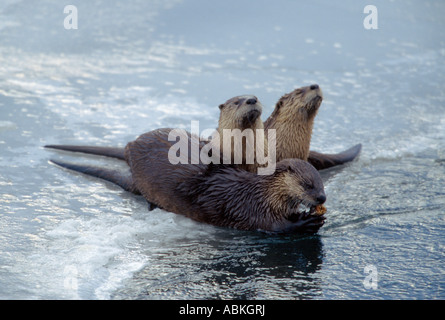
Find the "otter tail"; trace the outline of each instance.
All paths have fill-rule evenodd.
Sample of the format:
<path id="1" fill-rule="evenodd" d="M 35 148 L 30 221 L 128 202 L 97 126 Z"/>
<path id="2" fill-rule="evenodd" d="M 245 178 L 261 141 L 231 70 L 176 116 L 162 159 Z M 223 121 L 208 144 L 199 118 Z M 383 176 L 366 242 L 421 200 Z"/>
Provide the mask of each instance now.
<path id="1" fill-rule="evenodd" d="M 134 185 L 133 180 L 131 176 L 126 176 L 117 170 L 113 170 L 97 167 L 85 165 L 73 164 L 60 161 L 51 160 L 49 161 L 61 167 L 71 170 L 75 171 L 102 179 L 113 183 L 119 186 L 125 190 L 131 192 L 135 194 L 140 195 L 140 193 Z"/>
<path id="2" fill-rule="evenodd" d="M 308 160 L 317 170 L 321 170 L 346 163 L 351 161 L 355 159 L 359 154 L 363 145 L 358 144 L 340 153 L 334 154 L 325 154 L 313 151 L 310 151 L 309 155 Z"/>
<path id="3" fill-rule="evenodd" d="M 45 148 L 49 148 L 54 149 L 67 151 L 78 152 L 89 154 L 99 155 L 109 157 L 125 160 L 124 154 L 125 148 L 111 147 L 86 146 L 66 145 L 46 145 Z"/>

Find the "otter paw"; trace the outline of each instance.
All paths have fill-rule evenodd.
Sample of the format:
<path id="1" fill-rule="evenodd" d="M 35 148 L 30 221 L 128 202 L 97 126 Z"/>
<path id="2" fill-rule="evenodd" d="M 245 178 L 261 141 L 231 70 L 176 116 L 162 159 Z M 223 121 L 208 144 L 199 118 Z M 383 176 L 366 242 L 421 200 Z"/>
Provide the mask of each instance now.
<path id="1" fill-rule="evenodd" d="M 304 233 L 315 233 L 324 225 L 326 218 L 324 215 L 317 215 L 309 213 L 303 213 L 297 218 L 299 219 L 294 220 L 291 227 L 294 231 Z"/>

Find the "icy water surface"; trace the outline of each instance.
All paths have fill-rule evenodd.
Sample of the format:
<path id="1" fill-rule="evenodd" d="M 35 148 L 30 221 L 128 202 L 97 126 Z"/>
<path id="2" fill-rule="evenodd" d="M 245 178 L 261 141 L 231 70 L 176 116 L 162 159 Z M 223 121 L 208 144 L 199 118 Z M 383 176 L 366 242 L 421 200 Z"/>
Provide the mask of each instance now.
<path id="1" fill-rule="evenodd" d="M 441 1 L 373 1 L 378 10 L 378 30 L 365 30 L 363 8 L 370 3 L 362 1 L 209 1 L 72 1 L 78 12 L 78 29 L 64 29 L 64 4 L 59 1 L 2 0 L 0 10 L 0 299 L 407 299 L 445 299 L 444 253 L 445 191 L 445 4 Z M 314 127 L 312 150 L 335 153 L 360 142 L 364 146 L 359 160 L 349 165 L 322 173 L 328 198 L 327 222 L 316 236 L 278 236 L 216 228 L 159 210 L 148 212 L 145 201 L 104 182 L 69 172 L 48 164 L 50 157 L 122 168 L 121 161 L 43 150 L 45 144 L 81 144 L 123 146 L 144 132 L 161 127 L 189 128 L 191 119 L 200 121 L 201 130 L 216 127 L 219 104 L 236 95 L 256 94 L 265 106 L 263 120 L 269 115 L 280 95 L 316 82 L 324 91 L 324 99 Z"/>

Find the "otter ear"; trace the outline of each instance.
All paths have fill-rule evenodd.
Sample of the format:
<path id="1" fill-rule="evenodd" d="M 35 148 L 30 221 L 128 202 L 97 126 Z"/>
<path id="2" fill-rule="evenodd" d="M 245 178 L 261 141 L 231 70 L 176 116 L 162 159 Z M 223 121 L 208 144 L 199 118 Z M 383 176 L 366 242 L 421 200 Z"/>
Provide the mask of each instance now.
<path id="1" fill-rule="evenodd" d="M 278 101 L 276 105 L 276 109 L 280 109 L 282 107 L 283 103 L 281 100 L 279 101 Z"/>
<path id="2" fill-rule="evenodd" d="M 224 104 L 220 104 L 219 107 L 220 110 L 222 110 L 224 106 Z"/>

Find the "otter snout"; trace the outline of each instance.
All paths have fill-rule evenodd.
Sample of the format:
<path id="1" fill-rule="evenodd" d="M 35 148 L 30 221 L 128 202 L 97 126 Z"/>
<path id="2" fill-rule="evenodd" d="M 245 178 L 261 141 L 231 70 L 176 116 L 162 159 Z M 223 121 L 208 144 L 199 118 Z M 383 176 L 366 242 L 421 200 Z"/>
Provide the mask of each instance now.
<path id="1" fill-rule="evenodd" d="M 249 105 L 253 105 L 257 103 L 257 99 L 255 98 L 250 98 L 246 100 L 246 104 Z"/>
<path id="2" fill-rule="evenodd" d="M 312 84 L 312 85 L 305 87 L 302 88 L 303 94 L 306 96 L 313 96 L 311 97 L 317 96 L 317 95 L 322 97 L 322 92 L 320 86 L 317 84 Z"/>
<path id="3" fill-rule="evenodd" d="M 315 104 L 321 103 L 321 101 L 323 98 L 323 94 L 321 89 L 318 84 L 313 84 L 311 85 L 303 88 L 303 92 L 304 98 L 305 103 L 310 105 Z"/>
<path id="4" fill-rule="evenodd" d="M 247 96 L 243 102 L 240 108 L 244 113 L 243 120 L 245 126 L 250 126 L 261 116 L 262 110 L 262 106 L 261 104 L 255 96 Z"/>
<path id="5" fill-rule="evenodd" d="M 323 193 L 322 193 L 318 195 L 316 199 L 317 205 L 319 205 L 325 203 L 326 199 L 327 199 L 325 194 Z"/>
<path id="6" fill-rule="evenodd" d="M 260 117 L 261 113 L 261 111 L 257 109 L 252 109 L 246 113 L 243 119 L 243 125 L 246 127 L 253 125 L 254 122 Z"/>
<path id="7" fill-rule="evenodd" d="M 310 86 L 310 90 L 314 90 L 319 89 L 319 85 L 317 84 L 313 84 Z"/>

